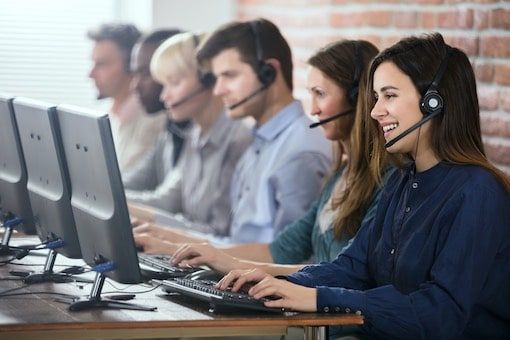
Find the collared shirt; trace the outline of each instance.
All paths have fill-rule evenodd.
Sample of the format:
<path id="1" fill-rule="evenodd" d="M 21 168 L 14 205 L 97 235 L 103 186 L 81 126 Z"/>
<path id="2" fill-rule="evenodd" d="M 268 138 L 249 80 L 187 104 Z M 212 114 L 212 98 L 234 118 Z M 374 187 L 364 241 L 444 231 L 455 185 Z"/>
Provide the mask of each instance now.
<path id="1" fill-rule="evenodd" d="M 148 204 L 151 198 L 150 191 L 156 191 L 158 186 L 162 184 L 167 176 L 172 176 L 172 172 L 177 171 L 178 165 L 175 161 L 176 144 L 175 146 L 176 134 L 179 139 L 185 139 L 189 127 L 183 128 L 179 128 L 174 124 L 171 129 L 164 129 L 159 136 L 155 146 L 143 158 L 136 166 L 123 177 L 123 181 L 127 198 L 135 197 L 139 197 L 139 202 Z M 178 157 L 178 161 L 182 159 L 182 157 Z"/>
<path id="2" fill-rule="evenodd" d="M 303 216 L 320 192 L 321 183 L 331 164 L 331 144 L 319 129 L 309 129 L 310 119 L 306 115 L 299 101 L 293 101 L 263 125 L 254 130 L 254 140 L 239 162 L 233 178 L 231 195 L 232 209 L 232 221 L 230 242 L 255 242 L 268 243 L 289 223 Z"/>
<path id="3" fill-rule="evenodd" d="M 116 151 L 120 171 L 123 177 L 135 167 L 145 154 L 153 148 L 160 133 L 165 127 L 166 115 L 162 114 L 154 115 L 148 115 L 143 108 L 137 96 L 132 93 L 116 114 L 112 113 L 109 115 L 113 139 Z"/>
<path id="4" fill-rule="evenodd" d="M 364 331 L 372 336 L 384 338 L 427 339 L 510 338 L 510 196 L 492 174 L 478 166 L 449 164 L 441 162 L 429 170 L 416 174 L 410 169 L 395 172 L 389 180 L 382 195 L 374 220 L 361 228 L 353 242 L 335 261 L 308 267 L 287 277 L 292 282 L 311 287 L 317 287 L 317 306 L 320 311 L 359 312 L 365 316 Z"/>
<path id="5" fill-rule="evenodd" d="M 183 215 L 176 218 L 181 221 L 185 221 L 182 227 L 203 232 L 210 232 L 221 237 L 229 233 L 230 221 L 230 205 L 229 194 L 232 175 L 239 159 L 252 140 L 250 131 L 244 121 L 232 121 L 223 113 L 206 133 L 202 134 L 200 129 L 197 125 L 190 129 L 190 133 L 182 155 L 182 161 L 179 165 L 179 170 L 166 177 L 162 185 L 152 192 L 134 196 L 132 192 L 127 192 L 127 197 L 136 202 L 147 204 L 171 213 Z"/>

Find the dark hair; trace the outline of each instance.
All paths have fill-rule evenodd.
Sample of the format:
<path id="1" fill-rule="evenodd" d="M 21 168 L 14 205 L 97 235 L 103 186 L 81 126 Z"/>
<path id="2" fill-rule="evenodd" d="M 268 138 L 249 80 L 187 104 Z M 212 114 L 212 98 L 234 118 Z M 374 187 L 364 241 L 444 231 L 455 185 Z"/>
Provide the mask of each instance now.
<path id="1" fill-rule="evenodd" d="M 255 72 L 257 72 L 260 60 L 257 60 L 257 49 L 256 44 L 257 38 L 259 43 L 259 52 L 263 60 L 271 58 L 277 59 L 280 63 L 283 77 L 289 89 L 293 90 L 293 72 L 292 56 L 290 47 L 276 25 L 269 21 L 261 18 L 250 22 L 235 22 L 229 23 L 220 27 L 212 33 L 202 45 L 197 53 L 198 63 L 202 63 L 213 58 L 226 49 L 233 48 L 237 49 L 240 54 L 242 61 L 250 65 Z M 256 23 L 256 31 L 255 33 L 250 23 Z M 257 33 L 258 37 L 253 36 Z"/>
<path id="2" fill-rule="evenodd" d="M 370 69 L 368 82 L 369 88 L 373 88 L 373 79 L 375 71 L 382 63 L 388 61 L 393 63 L 404 73 L 409 76 L 419 93 L 423 96 L 434 78 L 443 59 L 449 54 L 446 70 L 438 86 L 438 90 L 444 101 L 443 113 L 431 120 L 431 146 L 436 155 L 442 160 L 450 163 L 478 165 L 488 170 L 505 186 L 506 190 L 510 192 L 510 181 L 507 176 L 488 161 L 485 154 L 481 136 L 479 108 L 475 76 L 470 61 L 464 52 L 445 43 L 443 37 L 438 32 L 417 37 L 410 37 L 403 39 L 394 45 L 380 53 L 374 60 Z M 374 148 L 380 151 L 384 149 L 384 143 L 377 123 L 373 121 L 369 128 L 378 131 L 380 138 L 374 139 Z M 376 100 L 370 90 L 365 97 L 368 107 L 373 107 Z"/>
<path id="3" fill-rule="evenodd" d="M 344 235 L 351 237 L 355 235 L 362 222 L 366 210 L 371 202 L 373 194 L 382 181 L 381 177 L 386 165 L 386 158 L 382 157 L 370 164 L 369 145 L 370 139 L 366 132 L 367 109 L 362 99 L 366 90 L 366 79 L 370 62 L 378 54 L 378 49 L 371 43 L 363 40 L 355 41 L 345 40 L 330 44 L 322 48 L 308 59 L 308 63 L 319 70 L 347 92 L 358 85 L 359 96 L 356 104 L 356 110 L 354 122 L 350 136 L 350 147 L 349 160 L 346 179 L 347 185 L 343 193 L 332 199 L 332 207 L 336 213 L 333 227 L 335 238 L 339 239 Z M 341 151 L 334 169 L 338 171 L 342 165 L 342 145 L 338 143 Z"/>
<path id="4" fill-rule="evenodd" d="M 126 71 L 129 71 L 130 60 L 132 48 L 140 37 L 142 33 L 133 24 L 115 24 L 111 23 L 109 24 L 103 24 L 94 30 L 90 30 L 87 34 L 88 38 L 97 42 L 104 41 L 112 41 L 118 46 L 121 53 L 124 65 Z"/>
<path id="5" fill-rule="evenodd" d="M 179 29 L 175 28 L 173 29 L 162 29 L 153 31 L 148 34 L 141 37 L 137 42 L 138 44 L 143 45 L 155 45 L 159 46 L 161 43 L 174 35 L 181 33 L 183 33 L 183 31 Z"/>

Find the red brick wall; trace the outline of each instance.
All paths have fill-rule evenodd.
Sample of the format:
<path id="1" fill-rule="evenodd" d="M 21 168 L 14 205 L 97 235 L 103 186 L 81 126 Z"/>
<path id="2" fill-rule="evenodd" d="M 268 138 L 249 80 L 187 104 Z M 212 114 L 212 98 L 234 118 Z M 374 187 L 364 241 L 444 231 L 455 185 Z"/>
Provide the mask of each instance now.
<path id="1" fill-rule="evenodd" d="M 510 174 L 510 1 L 484 0 L 461 1 L 457 0 L 237 0 L 238 14 L 239 20 L 246 20 L 258 17 L 268 18 L 278 25 L 289 42 L 293 50 L 296 68 L 294 77 L 296 86 L 295 95 L 307 104 L 307 95 L 304 88 L 305 76 L 305 61 L 315 50 L 328 42 L 344 38 L 359 38 L 369 40 L 382 50 L 405 36 L 433 31 L 441 32 L 449 43 L 464 50 L 471 59 L 477 76 L 483 135 L 488 156 L 500 168 Z"/>

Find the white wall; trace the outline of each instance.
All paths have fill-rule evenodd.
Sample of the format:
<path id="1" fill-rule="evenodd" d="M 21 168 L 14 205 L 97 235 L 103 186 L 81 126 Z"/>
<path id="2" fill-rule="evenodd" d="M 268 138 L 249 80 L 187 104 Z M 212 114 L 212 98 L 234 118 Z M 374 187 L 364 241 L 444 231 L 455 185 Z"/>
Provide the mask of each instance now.
<path id="1" fill-rule="evenodd" d="M 222 24 L 234 20 L 237 10 L 236 1 L 232 0 L 153 0 L 153 28 L 168 28 L 175 27 L 187 30 L 200 31 L 210 31 Z"/>

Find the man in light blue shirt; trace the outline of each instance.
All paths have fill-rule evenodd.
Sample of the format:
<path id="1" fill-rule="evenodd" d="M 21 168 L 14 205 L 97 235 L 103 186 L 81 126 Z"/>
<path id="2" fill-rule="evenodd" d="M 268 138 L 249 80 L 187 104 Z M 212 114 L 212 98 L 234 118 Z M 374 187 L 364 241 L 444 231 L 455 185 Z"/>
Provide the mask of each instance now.
<path id="1" fill-rule="evenodd" d="M 237 119 L 252 117 L 255 121 L 254 140 L 238 163 L 232 181 L 231 197 L 232 214 L 230 236 L 218 242 L 270 242 L 284 226 L 303 216 L 310 205 L 319 195 L 324 177 L 330 170 L 332 147 L 320 130 L 308 129 L 311 121 L 304 112 L 302 105 L 292 97 L 292 58 L 289 46 L 275 25 L 263 19 L 241 23 L 235 22 L 221 27 L 210 35 L 199 51 L 197 57 L 202 64 L 210 66 L 216 78 L 214 94 L 222 98 L 230 117 Z M 208 236 L 198 238 L 187 233 L 151 225 L 144 225 L 135 230 L 136 241 L 138 245 L 155 252 L 169 252 L 164 240 L 175 243 L 194 242 L 214 239 Z"/>

